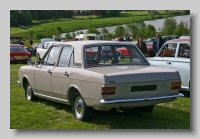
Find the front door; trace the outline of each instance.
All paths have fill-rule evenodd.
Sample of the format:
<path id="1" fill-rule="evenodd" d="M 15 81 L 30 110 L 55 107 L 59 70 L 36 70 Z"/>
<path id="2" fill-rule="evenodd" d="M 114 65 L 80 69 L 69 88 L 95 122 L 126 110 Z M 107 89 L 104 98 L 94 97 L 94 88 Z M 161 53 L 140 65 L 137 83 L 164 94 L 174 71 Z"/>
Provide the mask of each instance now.
<path id="1" fill-rule="evenodd" d="M 167 43 L 163 45 L 159 51 L 156 57 L 152 58 L 151 64 L 157 66 L 169 68 L 172 68 L 172 64 L 175 58 L 176 51 L 177 47 L 177 43 Z"/>
<path id="2" fill-rule="evenodd" d="M 37 66 L 36 70 L 35 71 L 35 78 L 36 92 L 40 94 L 49 96 L 53 96 L 52 89 L 52 72 L 55 67 L 55 65 L 58 55 L 60 48 L 59 46 L 56 46 L 51 48 L 42 60 L 41 64 Z"/>

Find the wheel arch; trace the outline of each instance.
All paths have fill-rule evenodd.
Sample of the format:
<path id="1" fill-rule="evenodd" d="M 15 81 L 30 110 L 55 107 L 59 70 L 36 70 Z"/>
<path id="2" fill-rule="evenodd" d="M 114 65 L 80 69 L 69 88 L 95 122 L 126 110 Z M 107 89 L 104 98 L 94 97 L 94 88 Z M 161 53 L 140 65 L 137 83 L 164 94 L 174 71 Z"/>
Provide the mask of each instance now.
<path id="1" fill-rule="evenodd" d="M 79 92 L 81 96 L 82 96 L 79 88 L 75 85 L 71 85 L 68 87 L 67 96 L 67 101 L 68 99 L 70 106 L 71 104 L 73 95 L 75 92 Z M 84 98 L 83 97 L 83 99 L 84 99 Z"/>
<path id="2" fill-rule="evenodd" d="M 22 81 L 22 85 L 25 90 L 26 84 L 27 80 L 29 83 L 29 80 L 27 76 L 25 75 L 24 74 Z"/>

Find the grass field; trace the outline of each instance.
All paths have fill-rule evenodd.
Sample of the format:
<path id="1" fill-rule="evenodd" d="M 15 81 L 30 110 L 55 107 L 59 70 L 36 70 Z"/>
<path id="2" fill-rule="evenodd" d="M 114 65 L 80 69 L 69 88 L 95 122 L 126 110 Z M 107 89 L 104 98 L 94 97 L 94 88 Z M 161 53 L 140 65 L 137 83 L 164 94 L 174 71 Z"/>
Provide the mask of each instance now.
<path id="1" fill-rule="evenodd" d="M 42 99 L 39 99 L 39 101 L 35 102 L 26 101 L 23 88 L 17 82 L 18 78 L 17 74 L 19 67 L 27 64 L 10 64 L 10 128 L 13 129 L 190 129 L 190 96 L 188 92 L 185 92 L 185 97 L 178 99 L 172 102 L 159 104 L 154 107 L 154 111 L 150 114 L 141 112 L 133 112 L 127 115 L 120 111 L 96 111 L 93 120 L 89 122 L 83 122 L 75 119 L 72 114 L 71 107 L 66 105 L 53 102 Z M 34 56 L 33 60 L 37 59 Z"/>
<path id="2" fill-rule="evenodd" d="M 87 29 L 91 27 L 104 27 L 108 26 L 125 24 L 135 22 L 135 21 L 150 20 L 151 18 L 147 11 L 129 11 L 131 12 L 122 13 L 121 12 L 120 17 L 116 17 L 104 18 L 94 16 L 88 17 L 90 16 L 77 16 L 73 18 L 69 19 L 62 19 L 42 20 L 35 20 L 33 21 L 33 25 L 30 26 L 29 25 L 27 30 L 23 29 L 21 29 L 18 27 L 10 27 L 10 35 L 13 36 L 21 36 L 25 39 L 27 39 L 30 37 L 29 32 L 30 31 L 34 31 L 35 33 L 39 32 L 43 32 L 48 30 L 55 29 L 59 26 L 60 27 L 61 27 L 63 32 L 68 32 L 83 29 Z M 169 12 L 159 11 L 160 14 L 155 16 L 155 20 L 157 18 L 171 17 L 172 16 Z M 176 12 L 175 10 L 174 13 Z"/>

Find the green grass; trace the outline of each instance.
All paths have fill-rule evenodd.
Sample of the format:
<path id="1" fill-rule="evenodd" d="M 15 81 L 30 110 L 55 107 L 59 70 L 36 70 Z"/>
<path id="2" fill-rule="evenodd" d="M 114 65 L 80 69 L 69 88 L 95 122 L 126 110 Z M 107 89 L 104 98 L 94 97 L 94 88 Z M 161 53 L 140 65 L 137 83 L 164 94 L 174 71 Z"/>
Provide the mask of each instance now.
<path id="1" fill-rule="evenodd" d="M 42 99 L 39 99 L 39 101 L 35 102 L 26 101 L 23 89 L 20 84 L 17 84 L 18 77 L 17 73 L 19 68 L 26 64 L 10 64 L 10 128 L 13 129 L 190 129 L 190 97 L 186 92 L 185 94 L 186 96 L 182 98 L 179 98 L 172 102 L 155 105 L 153 113 L 149 114 L 141 112 L 135 112 L 125 115 L 120 111 L 96 111 L 93 119 L 89 122 L 83 122 L 75 119 L 72 114 L 71 107 L 66 105 L 53 102 Z M 33 62 L 37 58 L 33 57 Z"/>
<path id="2" fill-rule="evenodd" d="M 122 13 L 121 12 L 120 17 L 115 17 L 105 18 L 94 16 L 76 16 L 72 18 L 68 19 L 62 19 L 42 20 L 35 20 L 33 21 L 33 25 L 30 26 L 29 25 L 27 30 L 23 29 L 21 29 L 18 27 L 10 27 L 10 35 L 13 36 L 21 36 L 25 39 L 28 39 L 29 37 L 29 31 L 31 31 L 31 30 L 37 33 L 38 32 L 42 32 L 53 29 L 56 29 L 58 26 L 62 28 L 63 32 L 68 32 L 83 29 L 87 29 L 91 27 L 104 27 L 108 26 L 126 24 L 131 23 L 137 21 L 150 20 L 151 18 L 147 11 L 141 11 L 143 12 L 137 11 L 132 11 L 130 12 Z M 160 11 L 160 15 L 162 18 L 171 16 L 168 12 Z M 155 17 L 156 18 L 160 18 L 157 14 Z"/>

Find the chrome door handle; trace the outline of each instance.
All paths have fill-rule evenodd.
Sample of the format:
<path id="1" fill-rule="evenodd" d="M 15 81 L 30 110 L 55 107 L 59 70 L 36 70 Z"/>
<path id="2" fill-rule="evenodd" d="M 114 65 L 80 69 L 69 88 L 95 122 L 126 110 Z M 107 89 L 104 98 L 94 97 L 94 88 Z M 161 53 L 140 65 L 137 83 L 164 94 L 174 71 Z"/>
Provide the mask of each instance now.
<path id="1" fill-rule="evenodd" d="M 69 75 L 67 71 L 63 74 L 67 77 L 69 77 Z"/>
<path id="2" fill-rule="evenodd" d="M 172 63 L 169 61 L 165 63 L 170 64 Z"/>
<path id="3" fill-rule="evenodd" d="M 48 73 L 51 74 L 52 74 L 51 70 L 49 68 Z"/>

